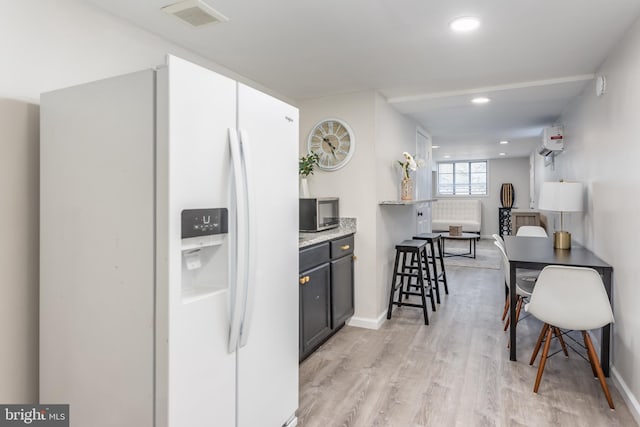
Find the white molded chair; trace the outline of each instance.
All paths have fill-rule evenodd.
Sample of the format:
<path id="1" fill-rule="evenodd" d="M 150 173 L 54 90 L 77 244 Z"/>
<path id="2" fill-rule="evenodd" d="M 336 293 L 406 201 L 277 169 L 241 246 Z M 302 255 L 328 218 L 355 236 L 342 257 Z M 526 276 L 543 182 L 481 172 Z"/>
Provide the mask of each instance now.
<path id="1" fill-rule="evenodd" d="M 504 245 L 504 241 L 502 237 L 498 234 L 492 234 L 492 236 L 499 245 L 503 248 L 505 247 Z"/>
<path id="2" fill-rule="evenodd" d="M 524 298 L 531 296 L 536 282 L 538 272 L 536 271 L 527 270 L 523 273 L 517 274 L 516 281 L 516 292 L 517 296 L 516 315 L 516 322 L 517 322 L 524 302 Z M 494 244 L 498 247 L 503 259 L 503 266 L 505 281 L 510 293 L 512 291 L 510 287 L 510 265 L 505 248 L 496 241 Z M 504 322 L 509 306 L 509 297 L 507 297 L 502 319 Z M 508 316 L 504 328 L 505 332 L 508 328 L 510 323 L 510 319 Z"/>
<path id="3" fill-rule="evenodd" d="M 543 227 L 537 226 L 519 226 L 516 236 L 540 237 L 548 238 L 548 236 L 546 232 Z"/>
<path id="4" fill-rule="evenodd" d="M 502 237 L 498 234 L 492 234 L 492 236 L 495 240 L 495 245 L 499 247 L 502 251 L 506 252 L 504 241 Z M 509 295 L 507 295 L 505 302 L 505 303 L 501 320 L 504 321 L 508 313 L 509 307 Z M 505 331 L 508 326 L 508 323 L 505 329 Z M 507 288 L 509 285 L 509 283 L 507 283 Z"/>
<path id="5" fill-rule="evenodd" d="M 529 302 L 524 309 L 544 323 L 533 353 L 530 364 L 534 362 L 542 342 L 546 334 L 546 339 L 533 391 L 537 393 L 547 358 L 553 330 L 557 328 L 582 331 L 583 339 L 588 352 L 589 361 L 594 375 L 598 377 L 610 408 L 614 410 L 614 405 L 601 368 L 599 360 L 587 331 L 593 329 L 597 329 L 614 322 L 614 319 L 609 300 L 600 275 L 593 269 L 588 268 L 561 266 L 546 266 L 540 274 Z"/>

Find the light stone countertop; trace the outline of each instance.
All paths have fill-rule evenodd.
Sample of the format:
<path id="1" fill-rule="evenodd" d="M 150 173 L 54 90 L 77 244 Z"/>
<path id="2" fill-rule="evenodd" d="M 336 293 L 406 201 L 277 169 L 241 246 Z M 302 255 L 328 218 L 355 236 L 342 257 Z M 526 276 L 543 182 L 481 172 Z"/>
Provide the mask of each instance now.
<path id="1" fill-rule="evenodd" d="M 336 228 L 319 232 L 299 232 L 299 248 L 302 248 L 334 239 L 349 235 L 355 233 L 357 228 L 356 223 L 356 218 L 340 218 L 340 226 Z"/>

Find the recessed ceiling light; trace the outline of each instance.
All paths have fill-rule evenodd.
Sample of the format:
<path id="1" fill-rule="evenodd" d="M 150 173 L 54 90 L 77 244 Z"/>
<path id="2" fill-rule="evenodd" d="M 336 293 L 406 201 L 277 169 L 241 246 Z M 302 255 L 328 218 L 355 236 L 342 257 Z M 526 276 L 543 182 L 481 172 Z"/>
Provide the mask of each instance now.
<path id="1" fill-rule="evenodd" d="M 475 30 L 480 26 L 480 22 L 478 18 L 474 17 L 461 17 L 454 20 L 450 23 L 450 27 L 453 31 L 458 32 L 469 32 Z"/>
<path id="2" fill-rule="evenodd" d="M 509 141 L 507 140 L 503 140 L 498 143 L 504 145 L 505 145 L 509 143 Z"/>
<path id="3" fill-rule="evenodd" d="M 443 157 L 447 159 L 451 157 L 450 155 L 444 155 Z"/>
<path id="4" fill-rule="evenodd" d="M 472 103 L 477 104 L 485 104 L 490 102 L 490 98 L 486 97 L 476 97 L 471 100 Z"/>
<path id="5" fill-rule="evenodd" d="M 432 145 L 432 149 L 437 149 L 441 147 L 438 145 Z"/>
<path id="6" fill-rule="evenodd" d="M 502 156 L 506 156 L 506 153 L 504 152 L 500 152 L 499 155 Z"/>

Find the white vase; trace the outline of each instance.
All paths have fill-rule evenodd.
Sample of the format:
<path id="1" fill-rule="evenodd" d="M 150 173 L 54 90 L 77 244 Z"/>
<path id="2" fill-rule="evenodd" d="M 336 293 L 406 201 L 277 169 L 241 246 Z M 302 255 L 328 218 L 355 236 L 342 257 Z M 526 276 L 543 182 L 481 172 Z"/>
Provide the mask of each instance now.
<path id="1" fill-rule="evenodd" d="M 304 177 L 303 176 L 300 180 L 300 198 L 309 198 L 310 196 L 308 181 L 308 179 Z"/>

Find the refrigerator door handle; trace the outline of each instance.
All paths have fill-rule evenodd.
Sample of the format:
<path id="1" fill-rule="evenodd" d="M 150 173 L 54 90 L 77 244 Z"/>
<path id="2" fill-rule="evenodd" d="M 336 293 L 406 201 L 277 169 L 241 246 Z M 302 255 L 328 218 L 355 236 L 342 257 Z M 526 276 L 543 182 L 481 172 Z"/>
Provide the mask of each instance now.
<path id="1" fill-rule="evenodd" d="M 239 132 L 242 154 L 244 170 L 245 193 L 247 206 L 247 235 L 248 239 L 247 252 L 247 264 L 246 273 L 243 278 L 246 280 L 244 293 L 245 301 L 242 325 L 240 333 L 240 347 L 244 347 L 247 343 L 250 331 L 254 307 L 255 293 L 256 259 L 256 246 L 257 230 L 255 224 L 255 215 L 257 211 L 255 203 L 255 194 L 253 176 L 253 167 L 250 143 L 250 139 L 246 131 L 240 129 Z"/>
<path id="2" fill-rule="evenodd" d="M 247 266 L 248 260 L 247 247 L 248 241 L 247 230 L 248 214 L 247 210 L 242 155 L 242 150 L 236 129 L 229 128 L 229 143 L 232 161 L 232 168 L 234 177 L 237 219 L 237 226 L 235 256 L 235 263 L 232 267 L 231 281 L 230 285 L 231 297 L 231 314 L 228 351 L 230 353 L 235 352 L 238 347 L 243 318 L 244 305 L 245 301 Z"/>

